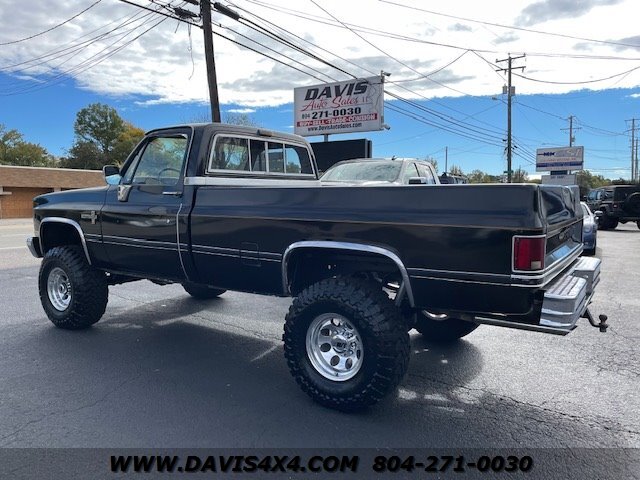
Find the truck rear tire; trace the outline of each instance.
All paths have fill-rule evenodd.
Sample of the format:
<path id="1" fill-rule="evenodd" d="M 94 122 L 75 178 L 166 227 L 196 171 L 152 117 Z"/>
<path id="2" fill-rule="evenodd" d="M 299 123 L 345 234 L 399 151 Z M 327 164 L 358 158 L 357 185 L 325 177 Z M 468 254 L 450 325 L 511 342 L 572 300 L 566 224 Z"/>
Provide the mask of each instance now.
<path id="1" fill-rule="evenodd" d="M 422 334 L 426 340 L 434 343 L 443 344 L 452 343 L 474 331 L 480 325 L 473 322 L 453 318 L 449 318 L 445 320 L 434 320 L 429 318 L 421 311 L 417 313 L 416 330 Z"/>
<path id="2" fill-rule="evenodd" d="M 80 246 L 62 246 L 53 248 L 46 253 L 41 264 L 39 275 L 39 295 L 44 309 L 48 317 L 55 326 L 64 329 L 75 330 L 87 328 L 99 321 L 105 311 L 108 300 L 108 286 L 104 273 L 92 267 L 87 261 L 83 251 Z"/>
<path id="3" fill-rule="evenodd" d="M 200 284 L 192 283 L 183 283 L 182 285 L 184 289 L 188 294 L 197 299 L 211 299 L 216 298 L 226 292 L 226 290 L 222 289 L 215 288 Z"/>
<path id="4" fill-rule="evenodd" d="M 404 321 L 399 311 L 377 283 L 351 277 L 339 277 L 323 280 L 303 290 L 294 301 L 286 317 L 283 336 L 285 356 L 291 373 L 304 392 L 317 402 L 328 407 L 344 411 L 360 410 L 376 403 L 396 389 L 408 368 L 410 342 Z"/>

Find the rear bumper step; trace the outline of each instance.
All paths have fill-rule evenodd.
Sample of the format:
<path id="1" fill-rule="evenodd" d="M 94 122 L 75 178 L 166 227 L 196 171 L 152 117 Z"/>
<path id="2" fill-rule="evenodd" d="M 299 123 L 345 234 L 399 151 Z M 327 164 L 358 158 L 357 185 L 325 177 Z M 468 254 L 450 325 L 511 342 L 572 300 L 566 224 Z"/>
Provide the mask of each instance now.
<path id="1" fill-rule="evenodd" d="M 591 257 L 580 257 L 569 269 L 550 284 L 545 293 L 539 325 L 556 330 L 561 334 L 566 334 L 575 328 L 577 320 L 585 315 L 595 289 L 600 279 L 600 259 Z"/>

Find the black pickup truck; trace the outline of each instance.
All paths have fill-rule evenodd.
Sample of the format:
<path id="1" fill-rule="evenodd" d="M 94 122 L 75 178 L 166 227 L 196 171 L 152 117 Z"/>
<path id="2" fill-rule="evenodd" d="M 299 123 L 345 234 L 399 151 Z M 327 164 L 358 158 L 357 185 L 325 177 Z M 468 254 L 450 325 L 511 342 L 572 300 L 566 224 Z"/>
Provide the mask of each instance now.
<path id="1" fill-rule="evenodd" d="M 106 309 L 109 285 L 144 279 L 161 284 L 179 283 L 195 298 L 213 298 L 229 290 L 295 298 L 286 317 L 283 336 L 285 357 L 293 376 L 305 392 L 323 405 L 350 411 L 373 404 L 396 388 L 408 368 L 410 344 L 408 330 L 415 328 L 435 343 L 456 340 L 483 324 L 564 335 L 572 330 L 581 316 L 605 331 L 605 316 L 597 324 L 588 309 L 600 273 L 600 259 L 582 257 L 582 212 L 577 191 L 561 186 L 524 184 L 443 186 L 435 185 L 380 186 L 322 185 L 319 181 L 312 150 L 304 138 L 260 129 L 219 124 L 198 124 L 149 131 L 121 168 L 105 167 L 106 187 L 39 195 L 34 200 L 35 235 L 26 242 L 34 256 L 43 257 L 39 277 L 40 300 L 48 316 L 57 327 L 80 330 L 98 322 Z"/>

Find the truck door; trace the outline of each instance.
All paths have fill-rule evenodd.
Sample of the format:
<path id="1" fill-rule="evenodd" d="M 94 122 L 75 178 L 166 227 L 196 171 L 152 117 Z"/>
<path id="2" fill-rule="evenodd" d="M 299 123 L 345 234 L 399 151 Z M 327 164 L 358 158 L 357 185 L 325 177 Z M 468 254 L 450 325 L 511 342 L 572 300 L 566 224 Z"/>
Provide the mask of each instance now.
<path id="1" fill-rule="evenodd" d="M 182 207 L 184 169 L 191 135 L 191 129 L 172 129 L 147 137 L 137 150 L 135 156 L 123 173 L 120 184 L 110 186 L 101 215 L 103 242 L 113 270 L 142 274 L 160 279 L 182 280 L 184 275 L 180 257 L 180 250 L 186 248 L 186 244 L 180 245 L 180 239 L 186 243 L 186 231 L 179 232 L 177 217 Z"/>

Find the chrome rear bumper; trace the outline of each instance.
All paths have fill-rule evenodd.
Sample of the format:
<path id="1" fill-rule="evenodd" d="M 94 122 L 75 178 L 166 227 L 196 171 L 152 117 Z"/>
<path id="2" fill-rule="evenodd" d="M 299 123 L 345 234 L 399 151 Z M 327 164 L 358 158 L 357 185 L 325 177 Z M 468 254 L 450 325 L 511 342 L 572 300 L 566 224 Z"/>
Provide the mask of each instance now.
<path id="1" fill-rule="evenodd" d="M 551 283 L 545 292 L 539 325 L 556 331 L 560 334 L 565 334 L 574 329 L 579 318 L 583 317 L 591 300 L 596 286 L 600 279 L 600 259 L 591 257 L 580 257 L 570 268 Z"/>

